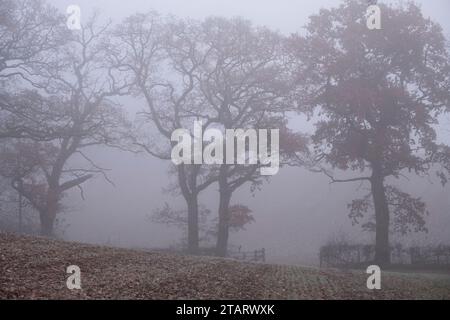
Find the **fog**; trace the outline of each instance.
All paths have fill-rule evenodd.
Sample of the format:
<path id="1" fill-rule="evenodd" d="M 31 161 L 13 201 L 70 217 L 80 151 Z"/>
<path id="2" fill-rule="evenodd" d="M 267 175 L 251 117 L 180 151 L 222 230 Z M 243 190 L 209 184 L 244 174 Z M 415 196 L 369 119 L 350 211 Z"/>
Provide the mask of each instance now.
<path id="1" fill-rule="evenodd" d="M 267 261 L 276 263 L 317 264 L 319 248 L 329 240 L 345 233 L 349 239 L 373 241 L 374 235 L 363 232 L 359 226 L 353 226 L 348 216 L 347 204 L 362 192 L 360 183 L 330 184 L 330 179 L 323 174 L 310 172 L 300 168 L 282 168 L 280 172 L 253 194 L 248 186 L 243 187 L 233 196 L 232 203 L 243 203 L 253 211 L 255 220 L 245 231 L 230 235 L 230 244 L 250 250 L 266 248 Z M 144 154 L 133 154 L 118 150 L 102 148 L 91 148 L 88 152 L 100 167 L 109 169 L 108 176 L 114 183 L 114 187 L 99 176 L 83 185 L 85 200 L 81 199 L 80 194 L 73 189 L 65 200 L 66 212 L 59 217 L 64 219 L 65 238 L 75 241 L 139 248 L 164 248 L 177 244 L 182 236 L 180 230 L 152 222 L 149 218 L 153 211 L 168 202 L 181 209 L 186 205 L 182 199 L 168 194 L 164 190 L 168 185 L 168 163 Z M 102 16 L 117 22 L 134 13 L 155 10 L 162 14 L 195 19 L 201 19 L 211 15 L 228 17 L 241 16 L 259 25 L 263 25 L 287 34 L 301 31 L 310 15 L 318 12 L 320 8 L 335 6 L 339 1 L 324 0 L 308 1 L 282 0 L 248 0 L 244 1 L 228 0 L 163 0 L 159 1 L 133 0 L 79 0 L 75 2 L 82 10 L 82 17 L 86 17 L 96 8 L 100 9 Z M 431 216 L 426 217 L 429 233 L 410 236 L 410 243 L 450 243 L 450 187 L 442 188 L 437 179 L 409 177 L 399 180 L 403 187 L 414 195 L 422 197 L 428 205 Z M 450 22 L 447 15 L 450 10 L 449 0 L 421 0 L 424 12 L 443 26 L 446 35 L 450 35 Z M 202 194 L 200 202 L 217 214 L 218 200 L 217 185 L 213 184 L 208 191 Z M 133 119 L 137 110 L 145 109 L 140 101 L 133 98 L 120 98 L 121 102 Z M 292 126 L 299 131 L 308 131 L 312 125 L 301 119 L 292 119 Z M 75 1 L 53 0 L 52 4 L 63 10 Z M 442 128 L 440 139 L 450 143 L 450 132 Z"/>

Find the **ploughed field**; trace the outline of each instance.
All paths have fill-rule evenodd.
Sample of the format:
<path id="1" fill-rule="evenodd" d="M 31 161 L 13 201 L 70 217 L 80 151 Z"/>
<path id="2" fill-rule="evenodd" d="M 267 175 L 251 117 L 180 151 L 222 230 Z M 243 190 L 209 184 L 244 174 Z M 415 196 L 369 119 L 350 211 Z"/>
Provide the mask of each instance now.
<path id="1" fill-rule="evenodd" d="M 450 299 L 450 275 L 422 274 L 382 273 L 382 290 L 368 290 L 366 284 L 368 275 L 363 271 L 346 271 L 266 264 L 244 263 L 228 259 L 189 256 L 155 252 L 156 253 L 121 249 L 58 241 L 35 237 L 26 237 L 0 233 L 0 299 Z M 71 265 L 78 265 L 81 271 L 81 290 L 69 290 L 66 285 L 67 274 L 65 269 Z"/>

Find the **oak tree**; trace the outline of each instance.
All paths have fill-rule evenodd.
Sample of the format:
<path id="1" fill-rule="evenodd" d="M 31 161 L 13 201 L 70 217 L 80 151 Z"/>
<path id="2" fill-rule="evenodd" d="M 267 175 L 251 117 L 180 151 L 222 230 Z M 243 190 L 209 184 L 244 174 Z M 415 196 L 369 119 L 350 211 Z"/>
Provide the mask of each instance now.
<path id="1" fill-rule="evenodd" d="M 331 9 L 322 9 L 319 14 L 312 16 L 304 34 L 291 36 L 288 47 L 296 64 L 297 97 L 300 111 L 308 114 L 317 120 L 312 138 L 316 169 L 328 175 L 333 183 L 348 182 L 361 182 L 370 184 L 371 198 L 375 213 L 376 249 L 375 261 L 381 265 L 390 263 L 389 240 L 389 229 L 393 219 L 421 227 L 426 210 L 421 200 L 410 196 L 394 187 L 392 183 L 406 174 L 428 175 L 437 170 L 441 179 L 445 182 L 449 167 L 449 147 L 439 143 L 436 129 L 439 125 L 440 115 L 450 107 L 450 61 L 441 27 L 436 23 L 424 17 L 419 7 L 413 3 L 406 3 L 398 6 L 381 4 L 382 30 L 369 30 L 366 25 L 367 1 L 345 1 L 341 6 Z M 367 211 L 367 201 L 356 203 L 351 207 L 353 218 Z M 331 169 L 362 173 L 353 177 L 338 178 Z"/>

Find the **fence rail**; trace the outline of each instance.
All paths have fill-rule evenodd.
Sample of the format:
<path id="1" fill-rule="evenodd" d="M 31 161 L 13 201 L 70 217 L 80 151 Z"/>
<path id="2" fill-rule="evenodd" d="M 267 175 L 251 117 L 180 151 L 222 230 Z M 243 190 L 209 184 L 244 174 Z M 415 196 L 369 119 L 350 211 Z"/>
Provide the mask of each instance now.
<path id="1" fill-rule="evenodd" d="M 435 267 L 450 267 L 450 246 L 422 247 L 415 247 L 405 248 L 401 246 L 394 246 L 390 248 L 391 264 L 401 265 Z M 375 249 L 373 245 L 355 245 L 341 244 L 339 245 L 332 245 L 321 247 L 319 256 L 321 267 L 349 267 L 372 262 L 375 256 Z"/>
<path id="2" fill-rule="evenodd" d="M 240 251 L 232 252 L 228 252 L 228 257 L 231 258 L 239 260 L 255 262 L 264 262 L 266 261 L 265 254 L 265 248 L 263 248 L 263 249 L 251 251 L 245 251 L 247 252 Z"/>

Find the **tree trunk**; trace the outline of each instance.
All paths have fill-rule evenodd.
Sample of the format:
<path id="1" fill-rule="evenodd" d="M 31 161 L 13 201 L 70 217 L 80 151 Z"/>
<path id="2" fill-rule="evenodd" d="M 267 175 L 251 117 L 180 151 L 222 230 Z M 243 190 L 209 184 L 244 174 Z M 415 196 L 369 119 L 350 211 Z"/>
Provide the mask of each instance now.
<path id="1" fill-rule="evenodd" d="M 227 253 L 229 233 L 229 223 L 230 219 L 229 212 L 229 207 L 232 193 L 228 189 L 228 183 L 227 178 L 228 170 L 226 166 L 222 166 L 220 170 L 219 183 L 219 193 L 220 197 L 219 204 L 219 212 L 218 210 L 219 218 L 218 229 L 216 249 L 216 255 L 220 257 L 226 257 Z"/>
<path id="2" fill-rule="evenodd" d="M 375 210 L 376 224 L 376 233 L 375 256 L 375 262 L 380 266 L 390 265 L 389 228 L 389 210 L 384 183 L 384 177 L 380 166 L 374 166 L 371 182 L 371 187 Z"/>
<path id="3" fill-rule="evenodd" d="M 198 200 L 197 196 L 192 196 L 188 201 L 187 199 L 188 211 L 188 252 L 191 254 L 199 254 L 199 236 L 198 217 L 199 213 L 198 212 Z"/>
<path id="4" fill-rule="evenodd" d="M 41 235 L 47 237 L 54 237 L 54 224 L 56 216 L 58 209 L 58 203 L 59 195 L 57 190 L 49 189 L 47 194 L 47 198 L 46 209 L 40 212 L 41 231 Z"/>
<path id="5" fill-rule="evenodd" d="M 184 165 L 180 165 L 177 170 L 178 172 L 178 180 L 181 190 L 182 195 L 186 202 L 188 209 L 187 225 L 188 231 L 187 249 L 188 253 L 193 254 L 198 254 L 199 250 L 199 236 L 198 215 L 199 217 L 198 208 L 198 193 L 196 190 L 196 176 L 188 176 L 186 172 L 186 168 Z"/>
<path id="6" fill-rule="evenodd" d="M 229 206 L 231 198 L 230 194 L 226 192 L 220 194 L 219 215 L 218 234 L 216 249 L 217 256 L 222 257 L 226 257 L 227 253 L 228 246 L 229 230 L 229 223 L 230 219 L 229 212 Z"/>
<path id="7" fill-rule="evenodd" d="M 53 237 L 53 230 L 54 220 L 52 220 L 50 215 L 49 215 L 48 211 L 44 211 L 40 212 L 41 235 L 41 236 L 48 237 Z"/>
<path id="8" fill-rule="evenodd" d="M 22 233 L 23 229 L 23 200 L 22 193 L 20 192 L 18 192 L 18 205 L 19 225 L 19 233 Z"/>

